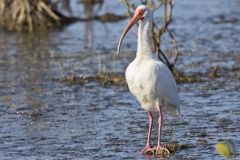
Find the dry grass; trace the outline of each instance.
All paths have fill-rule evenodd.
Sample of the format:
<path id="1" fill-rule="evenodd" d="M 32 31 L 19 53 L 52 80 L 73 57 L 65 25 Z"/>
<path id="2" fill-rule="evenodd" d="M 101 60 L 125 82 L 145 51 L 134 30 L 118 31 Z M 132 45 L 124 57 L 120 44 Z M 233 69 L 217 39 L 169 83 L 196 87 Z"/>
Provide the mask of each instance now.
<path id="1" fill-rule="evenodd" d="M 20 31 L 27 31 L 31 32 L 35 30 L 44 30 L 49 27 L 60 22 L 61 18 L 51 7 L 47 2 L 49 1 L 45 0 L 1 0 L 0 3 L 0 24 L 9 30 Z"/>
<path id="2" fill-rule="evenodd" d="M 30 32 L 37 31 L 45 31 L 45 30 L 55 26 L 61 26 L 66 24 L 70 24 L 79 21 L 91 21 L 95 20 L 103 22 L 115 22 L 127 18 L 123 15 L 118 15 L 111 13 L 107 13 L 100 15 L 84 18 L 86 17 L 70 17 L 64 16 L 61 12 L 57 10 L 56 3 L 62 3 L 62 1 L 57 1 L 50 5 L 51 0 L 0 0 L 0 25 L 8 30 L 13 31 L 26 31 Z M 103 0 L 82 0 L 81 3 L 85 5 L 93 5 L 96 3 L 103 3 Z M 70 5 L 68 4 L 62 4 L 65 5 Z"/>
<path id="3" fill-rule="evenodd" d="M 111 85 L 126 86 L 126 82 L 124 77 L 125 76 L 112 73 L 99 73 L 101 74 L 93 75 L 72 75 L 64 77 L 58 78 L 54 78 L 54 80 L 55 80 L 66 83 L 71 84 L 83 84 L 93 82 L 97 82 L 101 84 L 102 85 Z"/>
<path id="4" fill-rule="evenodd" d="M 62 77 L 58 78 L 53 78 L 53 80 L 69 84 L 84 84 L 94 82 L 96 82 L 102 85 L 112 85 L 123 86 L 127 86 L 125 78 L 123 74 L 109 73 L 98 73 L 100 74 L 92 75 L 78 75 L 76 74 Z M 201 74 L 187 75 L 177 70 L 175 70 L 174 69 L 173 74 L 175 78 L 178 83 L 189 83 L 202 82 L 204 81 L 201 76 Z"/>

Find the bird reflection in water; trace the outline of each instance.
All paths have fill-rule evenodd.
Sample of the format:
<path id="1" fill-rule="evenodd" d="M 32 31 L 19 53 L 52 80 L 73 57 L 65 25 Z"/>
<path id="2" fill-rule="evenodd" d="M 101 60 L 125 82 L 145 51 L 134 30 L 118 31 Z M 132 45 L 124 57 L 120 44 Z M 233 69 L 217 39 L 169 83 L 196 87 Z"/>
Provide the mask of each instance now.
<path id="1" fill-rule="evenodd" d="M 92 19 L 95 15 L 94 10 L 95 7 L 98 7 L 98 12 L 102 6 L 104 2 L 103 0 L 81 0 L 80 3 L 82 4 L 83 8 L 84 18 L 88 19 Z M 93 53 L 94 51 L 94 40 L 93 25 L 93 21 L 91 20 L 84 22 L 85 26 L 84 36 L 85 42 L 85 47 L 87 48 L 89 53 Z"/>

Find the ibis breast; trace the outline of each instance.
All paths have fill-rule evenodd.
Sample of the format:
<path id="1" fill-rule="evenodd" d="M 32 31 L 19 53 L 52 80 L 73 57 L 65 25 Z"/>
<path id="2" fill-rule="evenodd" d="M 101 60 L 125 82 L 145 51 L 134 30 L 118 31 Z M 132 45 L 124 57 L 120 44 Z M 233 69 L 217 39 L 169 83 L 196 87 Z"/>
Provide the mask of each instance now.
<path id="1" fill-rule="evenodd" d="M 180 110 L 179 103 L 179 97 L 175 80 L 171 72 L 165 64 L 161 62 L 154 58 L 140 59 L 136 57 L 134 61 L 131 62 L 127 68 L 125 75 L 128 86 L 130 91 L 137 99 L 141 105 L 141 107 L 147 111 L 158 112 L 161 105 L 161 109 L 170 113 L 174 115 L 178 115 Z"/>

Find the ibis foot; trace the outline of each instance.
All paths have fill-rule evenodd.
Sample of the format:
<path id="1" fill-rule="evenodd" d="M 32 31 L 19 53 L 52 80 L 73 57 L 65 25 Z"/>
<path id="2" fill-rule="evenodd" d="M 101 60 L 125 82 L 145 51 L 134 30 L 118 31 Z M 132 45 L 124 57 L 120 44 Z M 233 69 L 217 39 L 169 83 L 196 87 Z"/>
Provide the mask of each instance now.
<path id="1" fill-rule="evenodd" d="M 158 146 L 159 147 L 152 148 L 155 149 L 155 156 L 158 157 L 166 157 L 170 156 L 170 151 L 166 148 Z"/>
<path id="2" fill-rule="evenodd" d="M 164 157 L 168 157 L 170 154 L 170 152 L 167 148 L 161 147 L 158 146 L 158 147 L 151 148 L 150 146 L 147 146 L 143 148 L 141 152 L 143 154 L 149 156 Z"/>
<path id="3" fill-rule="evenodd" d="M 142 154 L 151 155 L 153 155 L 154 153 L 154 151 L 151 145 L 146 145 L 141 151 Z M 151 153 L 152 153 L 153 154 L 151 154 Z"/>

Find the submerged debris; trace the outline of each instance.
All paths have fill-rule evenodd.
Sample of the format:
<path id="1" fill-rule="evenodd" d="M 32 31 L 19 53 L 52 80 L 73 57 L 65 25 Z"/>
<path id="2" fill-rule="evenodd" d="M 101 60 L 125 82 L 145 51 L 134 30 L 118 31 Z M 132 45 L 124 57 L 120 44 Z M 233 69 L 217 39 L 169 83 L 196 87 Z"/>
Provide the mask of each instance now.
<path id="1" fill-rule="evenodd" d="M 176 69 L 173 70 L 173 74 L 175 78 L 175 79 L 177 82 L 178 83 L 192 83 L 199 82 L 203 82 L 204 80 L 202 79 L 200 74 L 197 74 L 187 75 L 180 71 Z"/>
<path id="2" fill-rule="evenodd" d="M 101 74 L 93 75 L 76 75 L 76 74 L 64 77 L 58 78 L 53 79 L 55 80 L 66 83 L 71 84 L 83 84 L 91 82 L 97 82 L 101 84 L 102 85 L 113 85 L 126 86 L 126 82 L 124 76 L 120 74 L 112 73 L 99 73 Z"/>
<path id="3" fill-rule="evenodd" d="M 97 82 L 101 84 L 102 85 L 112 85 L 125 86 L 127 85 L 126 82 L 125 78 L 123 74 L 111 73 L 98 73 L 100 74 L 92 75 L 79 75 L 75 74 L 63 77 L 57 78 L 53 78 L 53 80 L 55 80 L 66 83 L 71 84 L 83 84 L 91 82 Z M 186 83 L 201 82 L 200 76 L 192 75 L 193 76 L 185 75 L 181 72 L 176 70 L 174 70 L 174 75 L 178 83 Z"/>
<path id="4" fill-rule="evenodd" d="M 169 144 L 171 143 L 163 145 L 163 148 L 161 148 L 158 150 L 151 151 L 147 151 L 145 154 L 148 156 L 163 157 L 168 157 L 172 154 L 174 154 L 177 150 L 191 148 L 195 146 L 188 144 L 180 144 L 176 142 L 172 142 L 174 143 Z"/>
<path id="5" fill-rule="evenodd" d="M 102 85 L 110 85 L 127 86 L 126 81 L 123 73 L 119 73 L 105 72 L 106 73 L 101 73 L 94 75 L 79 75 L 75 74 L 58 78 L 53 78 L 53 80 L 70 84 L 83 84 L 91 82 L 97 82 L 101 84 Z M 226 69 L 217 67 L 218 66 L 214 66 L 206 73 L 198 73 L 186 74 L 176 69 L 173 70 L 173 74 L 178 84 L 179 83 L 194 83 L 205 82 L 209 79 L 219 78 L 220 77 L 227 76 L 231 76 L 231 74 L 234 74 L 235 78 L 239 78 L 240 80 L 240 74 L 236 73 L 239 72 L 239 68 L 234 68 L 235 70 Z"/>

